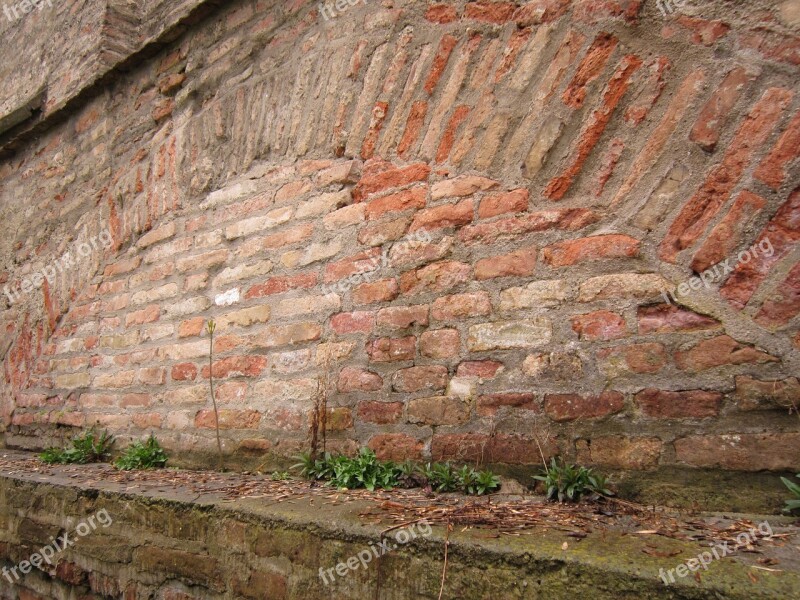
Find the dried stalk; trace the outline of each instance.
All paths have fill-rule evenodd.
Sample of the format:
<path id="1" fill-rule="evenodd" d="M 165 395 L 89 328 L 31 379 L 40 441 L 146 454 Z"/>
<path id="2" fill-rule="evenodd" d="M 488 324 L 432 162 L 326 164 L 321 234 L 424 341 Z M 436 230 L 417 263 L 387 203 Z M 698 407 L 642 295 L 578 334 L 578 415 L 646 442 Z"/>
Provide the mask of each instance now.
<path id="1" fill-rule="evenodd" d="M 207 324 L 207 330 L 210 336 L 209 359 L 209 379 L 210 391 L 215 418 L 215 428 L 218 451 L 218 457 L 221 466 L 223 459 L 223 455 L 220 437 L 219 415 L 214 392 L 213 365 L 213 336 L 216 326 L 215 322 L 213 320 L 209 320 Z"/>

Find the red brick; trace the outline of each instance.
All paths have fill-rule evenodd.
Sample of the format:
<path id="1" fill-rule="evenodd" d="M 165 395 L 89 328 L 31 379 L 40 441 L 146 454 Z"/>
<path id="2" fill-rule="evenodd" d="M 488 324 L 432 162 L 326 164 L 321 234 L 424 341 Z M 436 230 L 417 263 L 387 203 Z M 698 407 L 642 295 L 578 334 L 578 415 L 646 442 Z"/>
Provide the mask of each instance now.
<path id="1" fill-rule="evenodd" d="M 532 32 L 528 29 L 519 29 L 514 31 L 505 48 L 502 54 L 502 59 L 495 73 L 494 82 L 497 83 L 515 66 L 520 52 L 530 38 Z"/>
<path id="2" fill-rule="evenodd" d="M 357 311 L 346 313 L 340 313 L 331 317 L 331 327 L 335 332 L 340 334 L 361 333 L 370 333 L 374 329 L 375 323 L 375 313 L 367 311 Z"/>
<path id="3" fill-rule="evenodd" d="M 324 281 L 327 283 L 340 280 L 355 274 L 371 272 L 375 269 L 376 265 L 380 264 L 381 249 L 376 247 L 358 253 L 341 260 L 327 263 L 325 268 Z"/>
<path id="4" fill-rule="evenodd" d="M 376 391 L 382 388 L 383 381 L 380 375 L 360 368 L 352 367 L 345 367 L 340 372 L 337 385 L 339 391 L 344 393 L 358 391 Z"/>
<path id="5" fill-rule="evenodd" d="M 576 444 L 578 463 L 584 465 L 593 465 L 628 470 L 640 470 L 653 468 L 657 466 L 662 451 L 663 443 L 659 438 L 651 437 L 601 436 L 603 437 L 594 437 L 588 442 L 584 440 L 578 440 Z"/>
<path id="6" fill-rule="evenodd" d="M 762 381 L 749 376 L 735 376 L 736 391 L 734 396 L 739 410 L 747 411 L 779 408 L 788 409 L 794 407 L 800 407 L 800 383 L 796 377 L 792 377 L 781 380 L 770 380 Z"/>
<path id="7" fill-rule="evenodd" d="M 272 277 L 263 284 L 253 285 L 245 294 L 245 299 L 253 299 L 286 292 L 295 289 L 307 289 L 313 287 L 317 284 L 318 276 L 316 273 L 305 273 L 296 275 Z"/>
<path id="8" fill-rule="evenodd" d="M 786 167 L 795 160 L 800 152 L 800 111 L 794 117 L 769 153 L 759 165 L 754 173 L 755 177 L 776 191 L 784 182 L 788 175 Z"/>
<path id="9" fill-rule="evenodd" d="M 442 37 L 436 56 L 434 57 L 431 69 L 424 85 L 425 91 L 430 95 L 433 93 L 445 69 L 450 56 L 457 43 L 457 39 L 448 34 Z"/>
<path id="10" fill-rule="evenodd" d="M 719 85 L 701 111 L 690 133 L 690 139 L 710 153 L 714 150 L 719 139 L 722 128 L 727 122 L 737 101 L 741 96 L 746 86 L 754 77 L 743 68 L 739 67 L 730 71 Z"/>
<path id="11" fill-rule="evenodd" d="M 389 108 L 388 103 L 380 101 L 376 103 L 373 109 L 370 124 L 365 138 L 362 145 L 361 158 L 368 159 L 373 156 L 377 141 Z"/>
<path id="12" fill-rule="evenodd" d="M 703 244 L 694 255 L 691 265 L 693 270 L 697 273 L 701 273 L 730 256 L 739 245 L 745 232 L 750 224 L 766 205 L 766 201 L 757 195 L 745 190 L 741 192 L 732 205 L 728 213 L 713 229 Z"/>
<path id="13" fill-rule="evenodd" d="M 172 381 L 193 381 L 196 376 L 197 378 L 197 367 L 192 363 L 182 363 L 172 367 Z"/>
<path id="14" fill-rule="evenodd" d="M 588 85 L 600 75 L 606 63 L 619 42 L 613 35 L 603 32 L 598 35 L 577 68 L 574 76 L 562 95 L 562 100 L 566 105 L 576 109 L 583 105 L 587 92 Z"/>
<path id="15" fill-rule="evenodd" d="M 195 337 L 200 335 L 205 328 L 206 320 L 202 317 L 195 317 L 181 322 L 179 326 L 178 333 L 178 338 L 189 337 Z"/>
<path id="16" fill-rule="evenodd" d="M 481 200 L 478 212 L 478 217 L 482 219 L 504 214 L 523 212 L 527 211 L 530 195 L 527 189 L 519 189 L 508 192 L 504 192 L 488 194 Z"/>
<path id="17" fill-rule="evenodd" d="M 432 365 L 430 366 L 417 366 L 399 370 L 394 375 L 392 381 L 393 389 L 398 392 L 411 392 L 445 390 L 448 379 L 448 371 L 446 367 L 441 365 Z"/>
<path id="18" fill-rule="evenodd" d="M 552 266 L 557 267 L 572 265 L 580 262 L 610 258 L 617 258 L 636 257 L 639 252 L 639 241 L 626 235 L 609 234 L 559 242 L 543 249 L 543 258 L 546 263 Z"/>
<path id="19" fill-rule="evenodd" d="M 244 376 L 245 377 L 254 377 L 260 375 L 267 366 L 267 359 L 263 356 L 231 356 L 215 361 L 213 365 L 213 375 L 215 379 Z M 202 370 L 201 375 L 203 378 L 208 379 L 211 371 L 207 364 Z"/>
<path id="20" fill-rule="evenodd" d="M 747 263 L 739 261 L 734 271 L 719 292 L 734 306 L 741 309 L 745 306 L 753 294 L 764 280 L 772 267 L 795 248 L 800 238 L 800 187 L 792 192 L 787 200 L 780 208 L 761 234 L 754 245 L 759 251 Z M 772 253 L 769 257 L 760 249 L 760 245 L 766 242 L 767 249 L 772 246 Z"/>
<path id="21" fill-rule="evenodd" d="M 219 409 L 219 427 L 221 430 L 234 429 L 256 429 L 261 419 L 260 413 L 255 410 L 245 410 Z M 216 426 L 216 420 L 214 410 L 200 410 L 195 417 L 195 426 L 201 428 L 214 429 Z"/>
<path id="22" fill-rule="evenodd" d="M 425 14 L 425 18 L 429 21 L 436 23 L 443 24 L 452 22 L 458 19 L 458 15 L 456 9 L 452 5 L 443 3 L 438 3 L 429 6 Z"/>
<path id="23" fill-rule="evenodd" d="M 280 248 L 301 242 L 311 237 L 314 230 L 314 223 L 305 223 L 285 229 L 277 233 L 264 237 L 261 241 L 262 248 L 269 249 Z"/>
<path id="24" fill-rule="evenodd" d="M 723 22 L 718 20 L 710 20 L 683 15 L 679 15 L 677 19 L 677 23 L 693 32 L 691 39 L 693 43 L 711 46 L 719 39 L 725 36 L 730 29 L 730 26 Z"/>
<path id="25" fill-rule="evenodd" d="M 576 209 L 557 209 L 537 212 L 518 217 L 512 217 L 466 226 L 459 233 L 460 240 L 467 244 L 484 244 L 493 243 L 499 240 L 520 237 L 530 233 L 554 229 L 573 231 L 579 230 L 599 220 L 599 216 L 594 212 L 588 209 L 574 208 Z"/>
<path id="26" fill-rule="evenodd" d="M 562 199 L 580 172 L 585 162 L 603 134 L 617 106 L 629 87 L 632 74 L 641 66 L 642 60 L 632 54 L 624 57 L 606 87 L 600 105 L 587 120 L 587 124 L 581 132 L 579 140 L 573 152 L 573 157 L 568 167 L 559 175 L 550 181 L 543 193 L 552 200 L 558 200 Z"/>
<path id="27" fill-rule="evenodd" d="M 666 84 L 665 75 L 671 68 L 671 64 L 668 58 L 664 56 L 660 56 L 649 63 L 647 67 L 649 72 L 645 84 L 636 99 L 626 111 L 624 117 L 625 121 L 629 124 L 635 126 L 642 122 L 660 97 Z"/>
<path id="28" fill-rule="evenodd" d="M 500 408 L 507 407 L 540 412 L 540 408 L 535 394 L 531 393 L 521 393 L 508 392 L 504 393 L 497 393 L 478 396 L 476 407 L 476 411 L 479 416 L 494 416 Z"/>
<path id="29" fill-rule="evenodd" d="M 373 160 L 368 162 L 364 169 L 362 177 L 353 192 L 353 197 L 356 202 L 363 201 L 369 196 L 391 188 L 399 188 L 415 182 L 426 181 L 430 174 L 430 167 L 422 162 L 403 167 L 397 167 L 382 161 Z"/>
<path id="30" fill-rule="evenodd" d="M 755 50 L 767 59 L 786 63 L 795 66 L 800 65 L 800 40 L 797 36 L 787 35 L 772 30 L 772 27 L 758 27 L 748 31 L 742 31 L 737 36 L 737 44 L 742 48 Z"/>
<path id="31" fill-rule="evenodd" d="M 590 24 L 594 24 L 607 19 L 622 19 L 627 22 L 631 23 L 635 23 L 643 2 L 643 0 L 591 0 L 577 3 L 574 13 L 574 18 Z"/>
<path id="32" fill-rule="evenodd" d="M 144 309 L 127 314 L 125 320 L 125 326 L 130 327 L 133 325 L 140 325 L 157 321 L 160 316 L 160 306 L 156 305 L 151 305 Z"/>
<path id="33" fill-rule="evenodd" d="M 440 321 L 461 320 L 476 316 L 485 316 L 491 314 L 491 302 L 488 292 L 472 292 L 470 293 L 459 294 L 437 298 L 432 306 L 431 314 L 433 318 Z"/>
<path id="34" fill-rule="evenodd" d="M 672 419 L 689 418 L 702 418 L 718 416 L 722 400 L 722 394 L 718 392 L 711 392 L 700 390 L 668 391 L 649 388 L 636 394 L 635 400 L 641 411 L 648 417 Z"/>
<path id="35" fill-rule="evenodd" d="M 378 219 L 389 213 L 406 211 L 411 209 L 415 210 L 425 207 L 428 188 L 425 185 L 408 190 L 392 194 L 379 198 L 373 200 L 368 203 L 366 209 L 366 219 L 371 220 Z"/>
<path id="36" fill-rule="evenodd" d="M 618 314 L 608 311 L 601 310 L 594 312 L 576 316 L 571 319 L 572 329 L 578 334 L 580 339 L 591 340 L 610 340 L 627 336 L 625 320 Z"/>
<path id="37" fill-rule="evenodd" d="M 476 1 L 478 2 L 470 2 L 466 4 L 464 16 L 466 18 L 483 22 L 501 24 L 510 21 L 515 12 L 516 7 L 514 3 L 507 2 Z"/>
<path id="38" fill-rule="evenodd" d="M 403 274 L 400 278 L 400 289 L 403 294 L 410 295 L 428 292 L 443 292 L 458 286 L 462 284 L 469 279 L 471 269 L 469 265 L 453 261 L 440 261 Z"/>
<path id="39" fill-rule="evenodd" d="M 401 217 L 392 221 L 374 224 L 360 229 L 358 233 L 358 242 L 363 245 L 373 246 L 400 239 L 406 232 L 411 221 L 410 217 Z"/>
<path id="40" fill-rule="evenodd" d="M 678 368 L 695 372 L 726 365 L 733 365 L 753 363 L 758 364 L 780 361 L 776 358 L 751 346 L 744 346 L 726 334 L 697 343 L 692 349 L 677 352 L 675 357 Z"/>
<path id="41" fill-rule="evenodd" d="M 441 138 L 435 159 L 437 163 L 445 162 L 449 156 L 455 141 L 457 131 L 468 115 L 471 109 L 468 105 L 458 105 L 455 109 Z"/>
<path id="42" fill-rule="evenodd" d="M 619 369 L 636 373 L 656 373 L 663 369 L 667 362 L 667 356 L 663 345 L 658 343 L 643 343 L 602 349 L 597 352 L 598 359 L 604 366 L 606 370 L 613 372 Z"/>
<path id="43" fill-rule="evenodd" d="M 603 157 L 598 169 L 596 180 L 594 193 L 595 197 L 600 197 L 602 194 L 608 181 L 611 177 L 621 156 L 624 149 L 624 142 L 618 138 L 612 139 L 606 152 Z"/>
<path id="44" fill-rule="evenodd" d="M 352 296 L 354 304 L 370 304 L 390 301 L 397 297 L 399 293 L 399 288 L 395 279 L 385 279 L 374 282 L 360 284 L 353 289 Z"/>
<path id="45" fill-rule="evenodd" d="M 428 315 L 429 309 L 428 305 L 419 305 L 417 306 L 402 306 L 385 308 L 378 311 L 377 318 L 378 325 L 385 326 L 395 329 L 405 329 L 414 325 L 427 326 L 429 321 Z"/>
<path id="46" fill-rule="evenodd" d="M 473 219 L 474 211 L 474 205 L 472 200 L 466 199 L 454 204 L 445 204 L 423 210 L 416 214 L 410 227 L 410 231 L 415 231 L 421 229 L 426 229 L 430 230 L 443 228 L 458 227 L 471 223 Z"/>
<path id="47" fill-rule="evenodd" d="M 505 368 L 502 362 L 486 359 L 488 360 L 470 361 L 466 361 L 459 364 L 456 373 L 456 377 L 477 377 L 483 379 L 493 379 Z"/>
<path id="48" fill-rule="evenodd" d="M 412 106 L 407 121 L 404 133 L 398 145 L 397 150 L 398 156 L 405 157 L 409 150 L 415 143 L 418 139 L 426 117 L 428 106 L 427 101 L 415 101 Z"/>
<path id="49" fill-rule="evenodd" d="M 549 394 L 545 396 L 544 410 L 550 418 L 558 422 L 589 418 L 598 418 L 621 412 L 624 408 L 624 397 L 620 392 L 608 391 L 600 394 L 583 396 L 576 394 Z"/>
<path id="50" fill-rule="evenodd" d="M 381 434 L 371 437 L 367 444 L 369 448 L 373 450 L 378 458 L 382 460 L 390 460 L 399 462 L 407 460 L 421 460 L 424 443 L 406 434 L 398 433 L 392 433 L 390 434 Z"/>
<path id="51" fill-rule="evenodd" d="M 527 277 L 532 275 L 535 269 L 537 250 L 535 247 L 527 247 L 504 255 L 500 255 L 480 260 L 475 264 L 475 278 L 478 280 L 484 280 L 492 278 L 513 276 L 522 277 Z"/>
<path id="52" fill-rule="evenodd" d="M 358 404 L 357 413 L 359 420 L 363 422 L 379 424 L 389 424 L 398 422 L 402 415 L 404 404 L 400 402 L 365 401 Z"/>
<path id="53" fill-rule="evenodd" d="M 416 336 L 408 336 L 403 338 L 378 338 L 367 343 L 366 350 L 371 362 L 386 362 L 414 360 L 416 352 Z"/>
<path id="54" fill-rule="evenodd" d="M 785 325 L 800 312 L 800 263 L 798 263 L 792 269 L 784 281 L 779 284 L 773 295 L 767 298 L 755 318 L 756 322 L 766 327 L 776 327 Z"/>
<path id="55" fill-rule="evenodd" d="M 514 19 L 519 27 L 526 27 L 554 21 L 564 15 L 571 5 L 572 0 L 532 0 L 519 7 L 514 15 Z"/>
<path id="56" fill-rule="evenodd" d="M 638 312 L 638 330 L 640 334 L 655 333 L 662 333 L 705 330 L 719 327 L 720 323 L 714 319 L 683 308 L 668 304 L 658 304 L 658 305 L 639 307 Z"/>
<path id="57" fill-rule="evenodd" d="M 105 267 L 104 274 L 105 277 L 112 277 L 133 271 L 138 268 L 141 263 L 141 257 L 132 257 L 134 258 L 124 259 Z"/>
<path id="58" fill-rule="evenodd" d="M 408 402 L 407 415 L 407 421 L 414 424 L 435 426 L 442 425 L 460 425 L 469 420 L 470 407 L 463 399 L 456 397 L 436 396 L 430 397 L 413 399 Z"/>
<path id="59" fill-rule="evenodd" d="M 795 471 L 800 463 L 800 432 L 783 433 L 740 433 L 725 435 L 697 435 L 677 439 L 674 443 L 677 461 L 696 467 L 719 468 L 734 471 Z"/>
<path id="60" fill-rule="evenodd" d="M 659 255 L 662 260 L 674 263 L 678 253 L 693 244 L 702 234 L 709 223 L 716 215 L 731 193 L 750 161 L 754 152 L 761 146 L 770 134 L 792 95 L 790 91 L 779 88 L 770 88 L 764 92 L 761 98 L 753 107 L 738 129 L 733 139 L 729 145 L 722 163 L 713 169 L 700 188 L 685 205 L 670 227 L 659 249 Z"/>
<path id="61" fill-rule="evenodd" d="M 148 367 L 137 370 L 137 381 L 142 384 L 147 385 L 163 385 L 166 380 L 166 371 L 161 367 Z"/>
<path id="62" fill-rule="evenodd" d="M 454 357 L 459 355 L 461 351 L 460 336 L 458 331 L 454 329 L 441 329 L 439 330 L 427 331 L 422 334 L 420 338 L 420 354 L 427 357 L 437 359 Z"/>

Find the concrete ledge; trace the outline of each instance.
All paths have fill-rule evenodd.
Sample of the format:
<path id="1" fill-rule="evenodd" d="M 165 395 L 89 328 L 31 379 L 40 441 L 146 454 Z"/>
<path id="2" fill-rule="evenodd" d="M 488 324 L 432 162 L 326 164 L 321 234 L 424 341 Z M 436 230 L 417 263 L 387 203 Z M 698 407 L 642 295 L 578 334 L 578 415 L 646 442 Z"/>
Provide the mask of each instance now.
<path id="1" fill-rule="evenodd" d="M 221 493 L 220 475 L 196 473 L 191 476 L 201 487 L 207 481 L 209 491 L 198 493 L 198 486 L 172 485 L 161 478 L 121 475 L 105 465 L 32 469 L 31 454 L 5 452 L 0 473 L 0 558 L 7 569 L 27 559 L 38 549 L 105 510 L 112 523 L 75 538 L 75 544 L 24 577 L 15 585 L 31 592 L 26 598 L 65 598 L 70 591 L 124 599 L 153 598 L 178 600 L 232 598 L 437 598 L 443 574 L 445 532 L 436 526 L 429 536 L 421 535 L 325 586 L 318 570 L 330 568 L 376 545 L 388 524 L 367 523 L 361 513 L 377 510 L 381 494 L 339 494 L 327 488 L 310 489 L 301 481 L 308 494 L 280 498 L 276 490 L 287 483 L 275 482 L 276 492 L 269 497 L 232 499 Z M 499 535 L 491 529 L 456 530 L 450 533 L 444 598 L 653 599 L 786 599 L 800 595 L 800 539 L 797 528 L 789 530 L 794 537 L 763 546 L 764 556 L 780 556 L 772 571 L 752 568 L 759 556 L 740 554 L 714 561 L 698 580 L 689 576 L 667 587 L 658 576 L 660 568 L 671 569 L 703 551 L 699 544 L 650 535 L 630 535 L 599 527 L 581 540 L 551 529 L 518 536 Z M 15 597 L 6 578 L 0 578 L 0 592 Z M 774 528 L 788 519 L 768 517 Z M 226 477 L 227 490 L 239 476 Z"/>

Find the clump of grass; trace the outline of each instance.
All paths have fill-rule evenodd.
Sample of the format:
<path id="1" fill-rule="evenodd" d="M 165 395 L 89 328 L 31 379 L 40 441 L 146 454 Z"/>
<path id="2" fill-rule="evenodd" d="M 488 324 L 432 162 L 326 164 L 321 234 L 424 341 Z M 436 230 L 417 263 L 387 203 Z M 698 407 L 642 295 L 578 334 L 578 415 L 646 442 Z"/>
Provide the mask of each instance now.
<path id="1" fill-rule="evenodd" d="M 105 431 L 98 436 L 93 429 L 73 438 L 70 445 L 64 448 L 50 447 L 38 456 L 42 461 L 48 464 L 84 464 L 103 461 L 109 457 L 111 448 L 115 439 Z"/>
<path id="2" fill-rule="evenodd" d="M 787 478 L 781 477 L 782 481 L 793 495 L 793 498 L 791 498 L 786 501 L 785 512 L 789 512 L 800 511 L 800 486 Z M 795 476 L 800 479 L 800 473 Z"/>
<path id="3" fill-rule="evenodd" d="M 546 495 L 549 501 L 570 502 L 578 502 L 583 498 L 589 496 L 610 496 L 614 494 L 608 489 L 608 482 L 606 477 L 596 473 L 590 468 L 568 464 L 564 460 L 558 461 L 552 457 L 550 465 L 546 465 L 543 474 L 534 476 L 536 480 L 544 482 L 546 489 Z"/>
<path id="4" fill-rule="evenodd" d="M 289 480 L 291 476 L 289 472 L 285 471 L 274 471 L 269 478 L 273 481 L 282 481 Z"/>
<path id="5" fill-rule="evenodd" d="M 121 470 L 138 470 L 162 468 L 166 465 L 168 458 L 166 454 L 155 437 L 151 434 L 145 442 L 137 441 L 128 446 L 120 457 L 114 462 L 114 466 Z"/>
<path id="6" fill-rule="evenodd" d="M 314 458 L 310 452 L 299 456 L 299 462 L 292 468 L 299 470 L 302 476 L 314 480 L 325 481 L 334 487 L 352 489 L 364 488 L 368 490 L 419 487 L 428 487 L 438 492 L 462 491 L 467 494 L 482 495 L 496 491 L 500 486 L 500 480 L 490 471 L 476 471 L 467 465 L 456 471 L 450 463 L 429 463 L 419 466 L 410 461 L 399 464 L 392 461 L 382 461 L 377 458 L 372 450 L 363 447 L 355 458 L 327 453 L 321 458 Z"/>

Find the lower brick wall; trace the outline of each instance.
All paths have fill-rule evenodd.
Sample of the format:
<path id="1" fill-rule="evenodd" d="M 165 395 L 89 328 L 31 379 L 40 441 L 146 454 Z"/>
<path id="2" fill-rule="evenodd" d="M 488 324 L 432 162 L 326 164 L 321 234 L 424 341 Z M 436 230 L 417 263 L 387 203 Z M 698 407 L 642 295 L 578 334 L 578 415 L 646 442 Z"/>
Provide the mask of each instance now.
<path id="1" fill-rule="evenodd" d="M 0 596 L 17 600 L 51 600 L 63 598 L 137 600 L 310 599 L 391 598 L 410 600 L 439 598 L 444 572 L 444 596 L 474 600 L 496 597 L 506 599 L 569 598 L 579 593 L 600 600 L 628 597 L 651 600 L 780 599 L 794 596 L 800 577 L 789 562 L 779 575 L 751 580 L 752 567 L 730 557 L 703 571 L 703 585 L 699 587 L 691 576 L 665 586 L 658 569 L 674 569 L 683 557 L 695 556 L 703 547 L 698 542 L 670 539 L 668 556 L 653 552 L 653 540 L 596 525 L 575 538 L 560 525 L 519 535 L 499 535 L 489 530 L 457 527 L 448 536 L 446 571 L 444 526 L 388 529 L 388 524 L 367 523 L 361 513 L 383 501 L 347 498 L 336 504 L 326 503 L 327 491 L 311 497 L 290 494 L 291 502 L 277 501 L 282 496 L 220 499 L 219 493 L 201 493 L 156 477 L 151 481 L 138 480 L 134 491 L 107 469 L 65 467 L 51 470 L 45 483 L 40 472 L 0 476 Z M 61 549 L 46 562 L 33 557 L 55 541 Z M 12 470 L 25 464 L 12 464 L 18 453 L 4 464 Z M 39 566 L 22 564 L 33 559 Z M 374 555 L 366 562 L 365 551 Z M 778 528 L 779 517 L 770 522 Z"/>
<path id="2" fill-rule="evenodd" d="M 447 459 L 529 465 L 540 464 L 537 438 L 547 456 L 557 452 L 612 469 L 646 469 L 672 464 L 740 470 L 788 470 L 800 464 L 800 432 L 788 409 L 800 396 L 797 379 L 783 377 L 780 357 L 729 337 L 718 320 L 663 302 L 667 281 L 657 273 L 643 271 L 642 241 L 623 235 L 591 234 L 599 213 L 588 209 L 539 209 L 517 192 L 484 177 L 464 176 L 444 180 L 425 165 L 399 169 L 385 163 L 336 160 L 278 166 L 240 194 L 238 184 L 214 193 L 213 201 L 185 211 L 144 235 L 104 271 L 76 303 L 43 351 L 40 373 L 19 400 L 12 420 L 15 444 L 47 425 L 106 428 L 124 439 L 153 431 L 175 452 L 212 451 L 215 443 L 208 377 L 213 369 L 225 450 L 291 456 L 306 446 L 315 393 L 328 386 L 327 447 L 348 452 L 367 445 L 388 459 Z M 208 319 L 216 321 L 213 367 L 209 368 Z"/>

